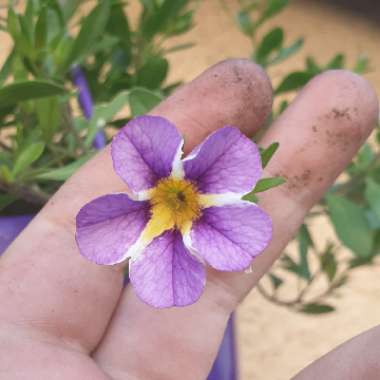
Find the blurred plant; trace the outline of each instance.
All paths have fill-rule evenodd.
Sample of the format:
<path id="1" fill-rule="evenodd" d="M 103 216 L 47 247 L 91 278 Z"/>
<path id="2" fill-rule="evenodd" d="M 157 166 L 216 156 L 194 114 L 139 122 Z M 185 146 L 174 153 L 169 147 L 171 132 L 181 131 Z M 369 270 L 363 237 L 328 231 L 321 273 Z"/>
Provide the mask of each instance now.
<path id="1" fill-rule="evenodd" d="M 74 0 L 29 0 L 22 13 L 16 13 L 16 2 L 10 0 L 6 17 L 0 18 L 0 31 L 8 34 L 13 43 L 12 49 L 0 71 L 0 207 L 4 213 L 22 213 L 38 210 L 58 187 L 65 180 L 94 153 L 93 141 L 98 131 L 111 123 L 118 125 L 124 124 L 129 118 L 145 112 L 154 106 L 178 84 L 163 85 L 170 68 L 166 55 L 172 52 L 188 48 L 189 44 L 177 44 L 167 48 L 167 43 L 171 38 L 185 33 L 193 27 L 194 0 L 141 0 L 137 26 L 133 29 L 130 25 L 125 1 L 110 0 L 87 3 Z M 81 65 L 89 84 L 95 105 L 90 111 L 85 109 L 84 116 L 76 115 L 75 108 L 75 89 L 71 84 L 71 74 L 76 85 L 82 81 L 77 73 L 77 64 Z M 131 110 L 120 120 L 114 118 L 126 105 Z M 93 8 L 78 21 L 78 15 L 84 14 L 84 9 L 92 4 Z"/>
<path id="2" fill-rule="evenodd" d="M 346 283 L 352 270 L 358 266 L 374 264 L 374 260 L 380 251 L 380 132 L 376 131 L 376 141 L 372 144 L 366 143 L 347 170 L 344 176 L 334 185 L 317 206 L 307 217 L 296 237 L 297 255 L 284 253 L 272 270 L 261 282 L 258 287 L 259 292 L 270 301 L 297 311 L 312 314 L 328 313 L 334 310 L 334 306 L 325 300 L 337 293 L 337 289 Z M 303 39 L 299 38 L 289 44 L 285 44 L 285 32 L 282 27 L 272 26 L 267 30 L 267 22 L 288 5 L 288 0 L 240 0 L 240 9 L 236 17 L 239 28 L 252 41 L 252 50 L 251 59 L 259 63 L 268 70 L 297 53 L 303 46 Z M 325 70 L 345 68 L 346 57 L 339 52 L 325 64 L 321 65 L 312 57 L 306 57 L 303 69 L 285 74 L 275 88 L 274 95 L 278 108 L 272 117 L 278 117 L 288 106 L 288 95 L 292 96 L 311 79 Z M 341 244 L 350 250 L 350 254 L 340 254 L 338 243 L 326 242 L 324 246 L 313 237 L 318 233 L 309 227 L 316 217 L 325 217 L 330 221 Z M 369 63 L 367 57 L 359 56 L 352 70 L 360 74 L 365 73 L 368 69 Z M 289 276 L 293 276 L 297 283 L 293 288 L 294 295 L 289 298 L 289 289 L 284 297 L 283 288 L 292 286 L 293 282 Z"/>
<path id="3" fill-rule="evenodd" d="M 181 36 L 191 29 L 197 2 L 193 0 L 139 0 L 140 11 L 136 27 L 131 27 L 127 1 L 115 0 L 84 2 L 75 0 L 29 0 L 23 13 L 16 13 L 16 1 L 9 1 L 6 18 L 0 16 L 0 31 L 9 35 L 14 45 L 0 71 L 0 212 L 10 215 L 37 211 L 66 179 L 95 153 L 94 138 L 106 127 L 120 127 L 131 117 L 147 112 L 178 85 L 165 83 L 169 70 L 167 54 L 191 47 L 189 43 L 180 43 L 167 48 L 172 37 Z M 306 313 L 325 313 L 335 309 L 325 300 L 346 282 L 353 268 L 363 265 L 371 265 L 379 251 L 380 239 L 380 134 L 374 144 L 366 144 L 347 170 L 344 179 L 338 181 L 315 209 L 310 213 L 296 238 L 297 256 L 285 253 L 258 287 L 261 294 L 272 302 Z M 252 43 L 251 58 L 269 70 L 299 52 L 304 42 L 301 37 L 287 44 L 284 29 L 273 25 L 272 19 L 287 6 L 288 0 L 239 0 L 240 8 L 236 16 L 238 26 Z M 307 57 L 301 70 L 286 73 L 275 88 L 276 105 L 275 118 L 287 107 L 289 98 L 312 78 L 326 69 L 345 67 L 345 55 L 338 54 L 325 64 L 320 64 L 312 57 Z M 338 244 L 327 242 L 323 247 L 314 237 L 315 232 L 309 227 L 314 218 L 323 216 L 329 218 L 341 243 L 352 251 L 350 256 L 340 254 Z M 80 99 L 84 113 L 82 117 L 76 110 L 76 85 L 81 92 L 84 75 L 88 82 L 95 105 L 88 109 L 85 97 Z M 282 178 L 265 178 L 246 199 L 257 201 L 256 193 L 282 183 Z M 292 275 L 298 284 L 291 299 L 284 299 L 282 289 L 292 284 Z M 355 64 L 354 71 L 362 73 L 368 69 L 368 59 L 361 55 Z M 267 163 L 278 147 L 277 143 L 262 150 L 263 164 Z M 78 20 L 78 16 L 91 6 L 90 12 Z M 130 112 L 119 115 L 126 105 Z M 78 64 L 82 69 L 78 75 Z"/>

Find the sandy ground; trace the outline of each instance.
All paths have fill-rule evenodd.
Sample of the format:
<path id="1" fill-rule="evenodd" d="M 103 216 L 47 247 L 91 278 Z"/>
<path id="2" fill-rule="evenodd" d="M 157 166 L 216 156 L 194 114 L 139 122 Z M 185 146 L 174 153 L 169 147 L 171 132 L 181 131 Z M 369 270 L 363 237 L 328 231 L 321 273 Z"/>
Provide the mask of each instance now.
<path id="1" fill-rule="evenodd" d="M 297 314 L 269 303 L 263 299 L 256 291 L 252 291 L 240 307 L 238 313 L 238 344 L 241 380 L 279 380 L 288 379 L 304 366 L 347 339 L 379 323 L 380 315 L 380 306 L 378 302 L 380 291 L 380 267 L 357 269 L 346 287 L 342 289 L 339 299 L 333 301 L 339 310 L 327 316 L 319 317 Z M 269 73 L 275 84 L 281 74 L 291 68 L 302 68 L 304 56 L 312 54 L 321 62 L 325 62 L 336 52 L 346 52 L 351 68 L 355 57 L 361 53 L 367 53 L 371 58 L 373 71 L 366 77 L 380 90 L 380 72 L 375 69 L 380 66 L 380 54 L 378 48 L 380 29 L 360 17 L 327 6 L 315 5 L 312 1 L 296 1 L 283 13 L 275 19 L 274 23 L 285 27 L 289 41 L 301 35 L 306 37 L 306 45 L 302 53 L 285 64 L 275 68 Z M 232 18 L 221 8 L 219 0 L 202 1 L 197 17 L 197 26 L 185 39 L 197 44 L 192 50 L 176 54 L 171 57 L 172 65 L 171 80 L 181 79 L 190 80 L 208 66 L 220 60 L 230 57 L 247 57 L 250 52 L 250 42 L 237 31 Z M 334 235 L 330 228 L 324 221 L 319 221 L 316 226 L 322 239 Z M 0 42 L 0 62 L 7 48 L 7 42 L 2 38 Z M 230 7 L 233 11 L 233 2 L 224 0 Z"/>

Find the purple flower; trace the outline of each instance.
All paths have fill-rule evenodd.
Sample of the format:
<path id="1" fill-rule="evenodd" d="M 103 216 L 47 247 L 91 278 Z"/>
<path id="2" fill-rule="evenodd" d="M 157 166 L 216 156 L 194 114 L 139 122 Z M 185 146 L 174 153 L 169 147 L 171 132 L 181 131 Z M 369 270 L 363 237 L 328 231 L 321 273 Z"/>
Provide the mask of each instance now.
<path id="1" fill-rule="evenodd" d="M 258 148 L 236 128 L 225 127 L 212 134 L 185 158 L 181 160 L 183 140 L 174 125 L 164 118 L 153 116 L 141 116 L 130 121 L 113 139 L 111 152 L 115 171 L 127 184 L 128 192 L 101 196 L 85 205 L 77 215 L 77 243 L 82 255 L 97 264 L 108 265 L 119 263 L 129 258 L 129 276 L 136 293 L 145 302 L 156 307 L 184 306 L 195 302 L 202 294 L 206 278 L 204 263 L 220 271 L 241 271 L 249 267 L 252 260 L 266 248 L 272 236 L 272 224 L 269 216 L 256 205 L 241 199 L 244 194 L 249 193 L 263 174 Z"/>

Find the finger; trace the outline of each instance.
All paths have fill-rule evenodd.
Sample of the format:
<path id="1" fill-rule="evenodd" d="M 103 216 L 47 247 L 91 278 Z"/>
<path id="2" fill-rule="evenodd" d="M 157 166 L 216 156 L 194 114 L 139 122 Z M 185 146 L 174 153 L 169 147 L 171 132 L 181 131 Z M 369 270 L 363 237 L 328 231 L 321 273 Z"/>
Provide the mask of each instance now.
<path id="1" fill-rule="evenodd" d="M 156 310 L 142 303 L 129 288 L 125 292 L 107 333 L 95 356 L 99 363 L 117 379 L 127 377 L 143 379 L 205 379 L 215 354 L 230 312 L 266 271 L 295 233 L 309 208 L 316 202 L 350 161 L 373 127 L 378 113 L 377 99 L 373 91 L 366 81 L 351 73 L 342 71 L 327 72 L 314 79 L 301 93 L 294 102 L 259 142 L 264 146 L 276 141 L 280 143 L 280 149 L 271 162 L 265 175 L 282 175 L 288 178 L 287 185 L 270 191 L 260 197 L 261 205 L 273 219 L 274 233 L 270 247 L 253 263 L 253 273 L 223 273 L 209 270 L 205 293 L 197 303 L 183 309 Z"/>
<path id="2" fill-rule="evenodd" d="M 80 257 L 74 238 L 75 232 L 75 217 L 78 211 L 85 203 L 99 195 L 126 190 L 125 185 L 113 172 L 109 151 L 105 149 L 86 165 L 64 185 L 15 242 L 1 260 L 0 275 L 0 321 L 11 321 L 27 329 L 32 329 L 54 337 L 59 344 L 65 344 L 76 347 L 87 352 L 92 351 L 102 335 L 122 291 L 123 275 L 119 267 L 106 267 L 93 264 Z M 271 86 L 263 70 L 248 61 L 241 61 L 226 61 L 208 70 L 190 84 L 183 87 L 156 109 L 153 113 L 164 114 L 174 122 L 180 121 L 180 127 L 188 143 L 188 149 L 201 140 L 204 136 L 225 123 L 234 124 L 251 134 L 263 123 L 271 108 Z M 223 108 L 216 107 L 223 103 Z"/>
<path id="3" fill-rule="evenodd" d="M 292 379 L 295 380 L 317 380 L 322 379 L 326 380 L 347 379 L 356 379 L 375 380 L 379 379 L 380 367 L 379 354 L 380 356 L 380 325 L 359 335 L 338 347 L 307 367 Z"/>

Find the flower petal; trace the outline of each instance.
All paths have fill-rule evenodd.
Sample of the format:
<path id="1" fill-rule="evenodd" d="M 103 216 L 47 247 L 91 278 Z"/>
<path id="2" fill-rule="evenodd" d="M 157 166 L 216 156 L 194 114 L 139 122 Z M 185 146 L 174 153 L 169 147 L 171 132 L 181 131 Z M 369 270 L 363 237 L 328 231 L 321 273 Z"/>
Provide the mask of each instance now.
<path id="1" fill-rule="evenodd" d="M 205 270 L 202 264 L 200 263 L 188 252 L 183 243 L 181 234 L 178 231 L 172 230 L 166 232 L 159 237 L 155 239 L 151 243 L 136 261 L 132 260 L 130 263 L 130 270 L 129 274 L 131 282 L 138 296 L 145 302 L 155 307 L 185 306 L 194 303 L 200 296 L 203 290 L 205 283 Z"/>
<path id="2" fill-rule="evenodd" d="M 76 221 L 76 239 L 81 254 L 88 259 L 98 264 L 107 265 L 115 264 L 125 260 L 128 248 L 137 240 L 149 219 L 149 202 L 137 202 L 132 200 L 125 194 L 113 194 L 100 197 L 88 203 L 79 211 Z"/>
<path id="3" fill-rule="evenodd" d="M 153 187 L 160 178 L 167 177 L 171 174 L 173 162 L 178 155 L 178 151 L 182 148 L 183 141 L 175 126 L 165 119 L 157 116 L 140 116 L 130 121 L 114 138 L 112 143 L 111 152 L 115 171 L 127 184 L 130 189 L 134 192 L 142 191 Z"/>
<path id="4" fill-rule="evenodd" d="M 230 127 L 225 127 L 213 133 L 184 160 L 184 169 L 186 178 L 195 181 L 200 191 L 204 193 L 225 193 L 232 192 L 244 194 L 252 190 L 252 189 L 262 174 L 262 168 L 260 154 L 256 145 L 236 128 Z"/>
<path id="5" fill-rule="evenodd" d="M 239 271 L 248 268 L 253 258 L 262 252 L 267 246 L 271 239 L 272 233 L 272 224 L 268 215 L 257 206 L 243 201 L 239 204 L 220 207 L 211 207 L 203 210 L 202 217 L 197 221 L 193 223 L 193 227 L 190 233 L 191 248 L 210 265 L 218 270 L 225 271 Z"/>

